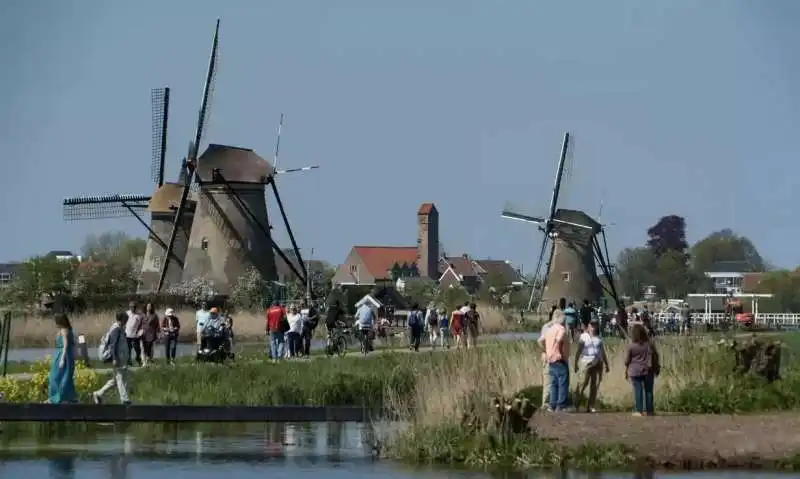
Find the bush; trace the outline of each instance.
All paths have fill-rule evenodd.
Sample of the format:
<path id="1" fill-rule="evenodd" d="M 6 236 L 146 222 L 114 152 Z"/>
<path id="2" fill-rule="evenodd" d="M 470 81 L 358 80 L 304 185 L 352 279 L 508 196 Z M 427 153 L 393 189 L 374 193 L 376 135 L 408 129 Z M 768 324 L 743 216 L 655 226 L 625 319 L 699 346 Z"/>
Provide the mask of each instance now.
<path id="1" fill-rule="evenodd" d="M 30 372 L 33 376 L 29 379 L 22 379 L 12 376 L 0 377 L 0 392 L 7 402 L 39 403 L 47 401 L 50 364 L 52 360 L 49 356 L 32 364 Z M 88 400 L 91 393 L 99 388 L 105 380 L 100 373 L 88 368 L 81 362 L 76 362 L 75 379 L 75 386 L 80 400 Z"/>

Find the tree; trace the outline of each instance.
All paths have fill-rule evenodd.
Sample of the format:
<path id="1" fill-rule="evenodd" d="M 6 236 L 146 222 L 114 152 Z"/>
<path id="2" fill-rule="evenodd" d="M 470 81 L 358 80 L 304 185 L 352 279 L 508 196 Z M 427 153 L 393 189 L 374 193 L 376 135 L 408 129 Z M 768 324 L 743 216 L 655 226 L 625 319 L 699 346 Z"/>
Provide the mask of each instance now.
<path id="1" fill-rule="evenodd" d="M 640 297 L 645 287 L 649 285 L 653 285 L 657 283 L 655 275 L 657 260 L 651 248 L 645 247 L 640 247 L 636 248 L 628 248 L 620 252 L 617 262 L 616 269 L 617 276 L 615 285 L 618 289 L 618 294 L 625 295 L 635 299 Z"/>
<path id="2" fill-rule="evenodd" d="M 664 253 L 657 261 L 655 269 L 654 284 L 658 292 L 662 295 L 668 298 L 680 298 L 693 291 L 697 282 L 693 271 L 688 267 L 686 254 L 673 250 Z"/>
<path id="3" fill-rule="evenodd" d="M 81 250 L 83 256 L 102 262 L 107 261 L 113 257 L 124 258 L 130 261 L 139 260 L 144 257 L 146 246 L 146 240 L 139 238 L 132 238 L 127 233 L 119 231 L 107 232 L 96 235 L 92 234 L 87 237 Z"/>
<path id="4" fill-rule="evenodd" d="M 683 217 L 675 215 L 669 215 L 661 218 L 655 225 L 648 229 L 647 233 L 648 237 L 647 245 L 653 252 L 656 258 L 657 258 L 669 251 L 675 251 L 683 253 L 687 250 L 688 246 L 686 239 L 686 223 Z"/>
<path id="5" fill-rule="evenodd" d="M 766 270 L 766 264 L 753 243 L 747 237 L 737 235 L 729 228 L 712 233 L 695 244 L 691 249 L 692 263 L 693 269 L 699 273 L 707 272 L 716 263 L 722 261 L 739 261 L 747 264 L 747 272 L 762 272 Z"/>
<path id="6" fill-rule="evenodd" d="M 27 305 L 38 304 L 45 293 L 54 297 L 71 295 L 78 264 L 76 259 L 59 259 L 54 256 L 37 256 L 29 259 L 21 264 L 20 268 L 9 287 L 7 298 L 9 302 Z"/>
<path id="7" fill-rule="evenodd" d="M 758 285 L 758 292 L 773 294 L 773 299 L 769 301 L 772 312 L 796 312 L 800 310 L 800 268 L 793 271 L 787 270 L 782 270 L 772 271 L 765 273 Z"/>
<path id="8" fill-rule="evenodd" d="M 404 296 L 419 304 L 420 307 L 424 307 L 429 303 L 438 299 L 439 291 L 437 282 L 428 278 L 418 277 L 405 279 L 405 286 L 403 292 Z"/>

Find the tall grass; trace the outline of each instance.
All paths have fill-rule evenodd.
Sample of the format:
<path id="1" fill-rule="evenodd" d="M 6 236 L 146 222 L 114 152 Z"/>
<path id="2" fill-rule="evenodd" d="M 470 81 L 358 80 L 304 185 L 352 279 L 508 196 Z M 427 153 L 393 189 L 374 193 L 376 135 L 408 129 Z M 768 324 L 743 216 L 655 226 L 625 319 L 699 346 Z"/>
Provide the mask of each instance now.
<path id="1" fill-rule="evenodd" d="M 51 319 L 32 316 L 17 319 L 12 323 L 11 344 L 13 348 L 38 347 L 52 346 L 55 340 L 56 329 Z M 97 344 L 102 336 L 106 333 L 117 311 L 104 311 L 70 315 L 70 319 L 77 334 L 85 336 L 90 345 Z M 519 331 L 527 329 L 520 325 L 511 314 L 495 307 L 481 304 L 477 307 L 481 313 L 483 333 L 488 334 Z M 242 311 L 234 314 L 234 328 L 238 341 L 265 341 L 265 314 Z M 195 342 L 195 311 L 190 309 L 178 310 L 177 315 L 182 323 L 180 342 Z M 325 336 L 325 328 L 321 327 L 316 330 L 317 339 Z"/>
<path id="2" fill-rule="evenodd" d="M 387 439 L 392 456 L 417 461 L 446 462 L 467 462 L 473 465 L 503 464 L 517 466 L 539 464 L 551 455 L 565 454 L 537 441 L 527 440 L 500 444 L 490 439 L 494 436 L 491 405 L 495 397 L 528 397 L 538 406 L 541 402 L 542 380 L 541 350 L 532 342 L 517 342 L 463 352 L 433 367 L 418 377 L 412 395 L 389 394 L 388 403 L 401 414 L 403 427 Z M 655 383 L 655 410 L 694 413 L 729 413 L 800 409 L 800 372 L 795 361 L 783 366 L 783 380 L 768 385 L 759 379 L 733 376 L 733 355 L 710 339 L 670 338 L 659 342 L 663 370 Z M 624 374 L 625 343 L 609 343 L 607 347 L 611 372 L 605 375 L 600 386 L 598 400 L 603 410 L 628 411 L 632 409 L 632 389 Z M 610 446 L 594 450 L 598 461 L 624 461 L 631 451 Z M 468 430 L 461 425 L 465 415 L 478 419 L 479 430 Z M 581 378 L 571 373 L 569 390 L 574 391 Z"/>

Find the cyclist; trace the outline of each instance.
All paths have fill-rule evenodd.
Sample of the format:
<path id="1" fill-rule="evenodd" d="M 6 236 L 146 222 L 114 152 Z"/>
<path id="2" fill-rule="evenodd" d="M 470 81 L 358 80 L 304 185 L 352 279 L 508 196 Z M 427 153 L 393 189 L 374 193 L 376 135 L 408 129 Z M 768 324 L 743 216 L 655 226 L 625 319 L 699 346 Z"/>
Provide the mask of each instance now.
<path id="1" fill-rule="evenodd" d="M 367 303 L 363 303 L 358 309 L 355 314 L 356 326 L 358 329 L 362 340 L 365 344 L 368 352 L 372 348 L 370 339 L 371 339 L 370 335 L 373 329 L 375 321 L 375 314 L 372 308 Z"/>

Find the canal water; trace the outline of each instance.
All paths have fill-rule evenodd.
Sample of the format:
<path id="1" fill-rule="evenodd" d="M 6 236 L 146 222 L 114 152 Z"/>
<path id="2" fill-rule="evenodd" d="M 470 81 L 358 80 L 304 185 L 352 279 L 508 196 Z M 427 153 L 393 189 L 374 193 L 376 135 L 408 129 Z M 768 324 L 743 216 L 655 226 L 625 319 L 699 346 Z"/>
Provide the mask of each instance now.
<path id="1" fill-rule="evenodd" d="M 42 433 L 37 437 L 14 434 L 12 438 L 0 431 L 0 478 L 104 479 L 172 479 L 185 477 L 199 479 L 227 476 L 238 479 L 271 477 L 299 479 L 317 477 L 356 479 L 378 477 L 389 479 L 422 478 L 436 479 L 461 477 L 474 478 L 579 478 L 610 479 L 633 478 L 758 479 L 794 477 L 789 475 L 753 472 L 665 473 L 617 473 L 613 472 L 587 473 L 572 471 L 534 471 L 526 473 L 501 473 L 473 472 L 444 468 L 415 468 L 374 457 L 370 430 L 359 424 L 270 424 L 239 426 L 236 431 L 202 431 L 188 427 L 168 431 L 131 428 L 115 431 L 110 425 L 108 431 L 60 436 Z"/>
<path id="2" fill-rule="evenodd" d="M 17 348 L 8 350 L 8 361 L 13 362 L 33 362 L 53 354 L 54 348 Z M 538 338 L 538 333 L 503 333 L 484 337 L 489 340 L 508 341 L 533 340 Z M 177 356 L 195 355 L 196 351 L 196 347 L 192 344 L 179 344 L 177 350 Z M 259 347 L 263 347 L 266 355 L 266 343 L 259 344 L 253 343 L 238 344 L 236 348 L 245 347 L 251 351 L 257 350 Z M 313 340 L 311 345 L 312 349 L 320 349 L 324 348 L 325 340 Z M 154 354 L 156 358 L 160 358 L 164 356 L 164 350 L 159 343 L 154 349 Z M 97 357 L 96 347 L 89 347 L 89 357 Z M 350 348 L 355 350 L 359 347 L 355 344 L 351 344 Z"/>

